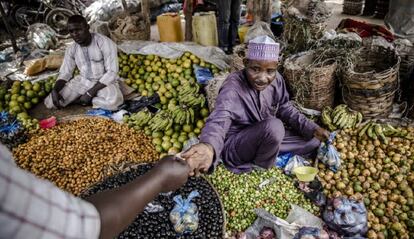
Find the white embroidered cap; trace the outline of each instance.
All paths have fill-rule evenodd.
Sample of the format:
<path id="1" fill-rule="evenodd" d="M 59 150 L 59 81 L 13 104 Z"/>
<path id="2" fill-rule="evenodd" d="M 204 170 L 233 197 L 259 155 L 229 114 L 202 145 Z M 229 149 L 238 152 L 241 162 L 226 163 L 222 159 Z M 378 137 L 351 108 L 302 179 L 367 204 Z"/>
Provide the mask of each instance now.
<path id="1" fill-rule="evenodd" d="M 276 43 L 273 39 L 269 37 L 264 35 L 265 36 L 259 36 L 249 41 L 247 59 L 254 60 L 255 60 L 278 61 L 279 57 L 280 47 L 279 43 Z"/>

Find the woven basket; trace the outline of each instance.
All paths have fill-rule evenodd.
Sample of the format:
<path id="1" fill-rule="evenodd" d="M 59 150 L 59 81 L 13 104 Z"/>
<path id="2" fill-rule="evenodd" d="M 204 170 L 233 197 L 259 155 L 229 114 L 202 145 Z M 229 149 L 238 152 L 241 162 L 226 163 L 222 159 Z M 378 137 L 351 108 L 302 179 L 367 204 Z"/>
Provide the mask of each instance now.
<path id="1" fill-rule="evenodd" d="M 131 14 L 123 12 L 119 14 L 112 17 L 108 24 L 110 36 L 112 40 L 118 43 L 127 40 L 141 40 L 146 41 L 150 39 L 150 23 L 144 19 L 143 15 L 141 14 L 129 15 Z M 133 24 L 137 27 L 137 31 L 132 32 L 134 33 L 122 34 L 114 30 L 116 29 L 118 20 L 123 19 L 128 16 L 130 16 L 135 18 L 135 20 Z"/>
<path id="2" fill-rule="evenodd" d="M 346 70 L 342 80 L 343 87 L 343 100 L 351 109 L 359 111 L 367 118 L 375 118 L 387 116 L 391 112 L 395 94 L 398 89 L 398 76 L 400 61 L 400 57 L 393 51 L 380 47 L 373 48 L 364 48 L 357 52 L 355 60 L 349 64 L 348 69 Z"/>
<path id="3" fill-rule="evenodd" d="M 284 73 L 285 79 L 290 90 L 293 94 L 295 101 L 307 108 L 321 111 L 324 107 L 328 106 L 332 107 L 334 102 L 335 84 L 334 76 L 337 65 L 335 61 L 328 61 L 320 66 L 313 66 L 314 51 L 307 51 L 292 56 L 286 59 L 284 66 Z"/>
<path id="4" fill-rule="evenodd" d="M 232 60 L 231 67 L 231 72 L 242 70 L 244 67 L 244 65 L 243 60 L 245 59 L 247 52 L 247 45 L 245 44 L 240 44 L 234 48 L 234 52 L 232 56 L 231 55 Z"/>
<path id="5" fill-rule="evenodd" d="M 283 34 L 283 40 L 285 47 L 285 53 L 288 55 L 294 54 L 311 49 L 317 41 L 322 37 L 328 23 L 325 21 L 317 23 L 313 23 L 303 19 L 288 15 L 284 18 L 285 22 Z"/>
<path id="6" fill-rule="evenodd" d="M 363 0 L 359 0 L 355 1 L 345 0 L 343 4 L 343 11 L 341 11 L 345 14 L 352 15 L 357 15 L 361 14 L 364 6 L 364 2 Z"/>

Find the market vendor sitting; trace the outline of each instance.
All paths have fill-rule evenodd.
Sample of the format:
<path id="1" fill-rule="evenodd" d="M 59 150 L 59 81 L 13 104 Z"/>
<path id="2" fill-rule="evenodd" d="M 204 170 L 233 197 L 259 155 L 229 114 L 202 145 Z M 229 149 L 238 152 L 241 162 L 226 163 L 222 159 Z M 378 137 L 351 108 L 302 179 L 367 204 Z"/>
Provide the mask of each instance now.
<path id="1" fill-rule="evenodd" d="M 118 81 L 118 65 L 117 48 L 115 43 L 107 37 L 100 34 L 89 32 L 89 26 L 85 18 L 79 15 L 75 15 L 68 18 L 67 27 L 70 35 L 75 42 L 70 46 L 66 50 L 63 63 L 60 69 L 59 76 L 54 88 L 49 96 L 43 101 L 48 109 L 64 107 L 72 103 L 79 103 L 83 105 L 88 105 L 92 104 L 94 108 L 101 108 L 109 110 L 116 110 L 123 102 L 123 96 Z M 80 70 L 80 75 L 73 76 L 76 67 Z"/>
<path id="2" fill-rule="evenodd" d="M 309 155 L 320 145 L 320 141 L 325 140 L 329 137 L 329 132 L 308 119 L 291 104 L 284 80 L 277 70 L 279 53 L 279 44 L 267 36 L 259 36 L 249 42 L 247 58 L 245 62 L 245 69 L 231 74 L 226 80 L 221 88 L 213 111 L 209 117 L 201 134 L 200 143 L 195 145 L 182 155 L 188 162 L 192 171 L 191 175 L 211 170 L 218 164 L 220 157 L 228 169 L 235 173 L 249 172 L 256 166 L 267 169 L 274 165 L 277 155 L 281 152 L 289 152 L 299 155 Z"/>

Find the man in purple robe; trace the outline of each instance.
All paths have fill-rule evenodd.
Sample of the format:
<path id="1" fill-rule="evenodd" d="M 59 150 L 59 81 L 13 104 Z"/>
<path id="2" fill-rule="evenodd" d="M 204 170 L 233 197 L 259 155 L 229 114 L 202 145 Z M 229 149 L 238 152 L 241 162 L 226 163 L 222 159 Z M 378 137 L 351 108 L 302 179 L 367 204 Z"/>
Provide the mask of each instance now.
<path id="1" fill-rule="evenodd" d="M 190 166 L 192 175 L 214 169 L 221 157 L 225 166 L 234 173 L 250 172 L 254 165 L 266 169 L 273 166 L 277 156 L 281 152 L 291 152 L 298 155 L 309 155 L 320 145 L 320 141 L 325 140 L 329 137 L 329 132 L 308 119 L 291 104 L 284 80 L 277 70 L 280 45 L 267 36 L 259 36 L 249 42 L 247 59 L 244 70 L 231 74 L 224 83 L 217 98 L 214 111 L 210 115 L 202 132 L 199 144 L 195 145 L 182 155 L 187 161 Z M 284 127 L 289 125 L 289 129 Z"/>

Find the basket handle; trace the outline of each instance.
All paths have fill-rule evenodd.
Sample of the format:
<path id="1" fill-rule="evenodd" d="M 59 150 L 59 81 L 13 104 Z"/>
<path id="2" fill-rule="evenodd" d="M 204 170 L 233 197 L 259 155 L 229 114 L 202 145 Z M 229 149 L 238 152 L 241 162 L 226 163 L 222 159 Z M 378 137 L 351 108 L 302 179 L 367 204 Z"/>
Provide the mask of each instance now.
<path id="1" fill-rule="evenodd" d="M 121 1 L 123 8 L 124 12 L 128 13 L 126 14 L 129 15 L 130 15 L 130 11 L 127 6 L 126 0 L 121 0 Z"/>

